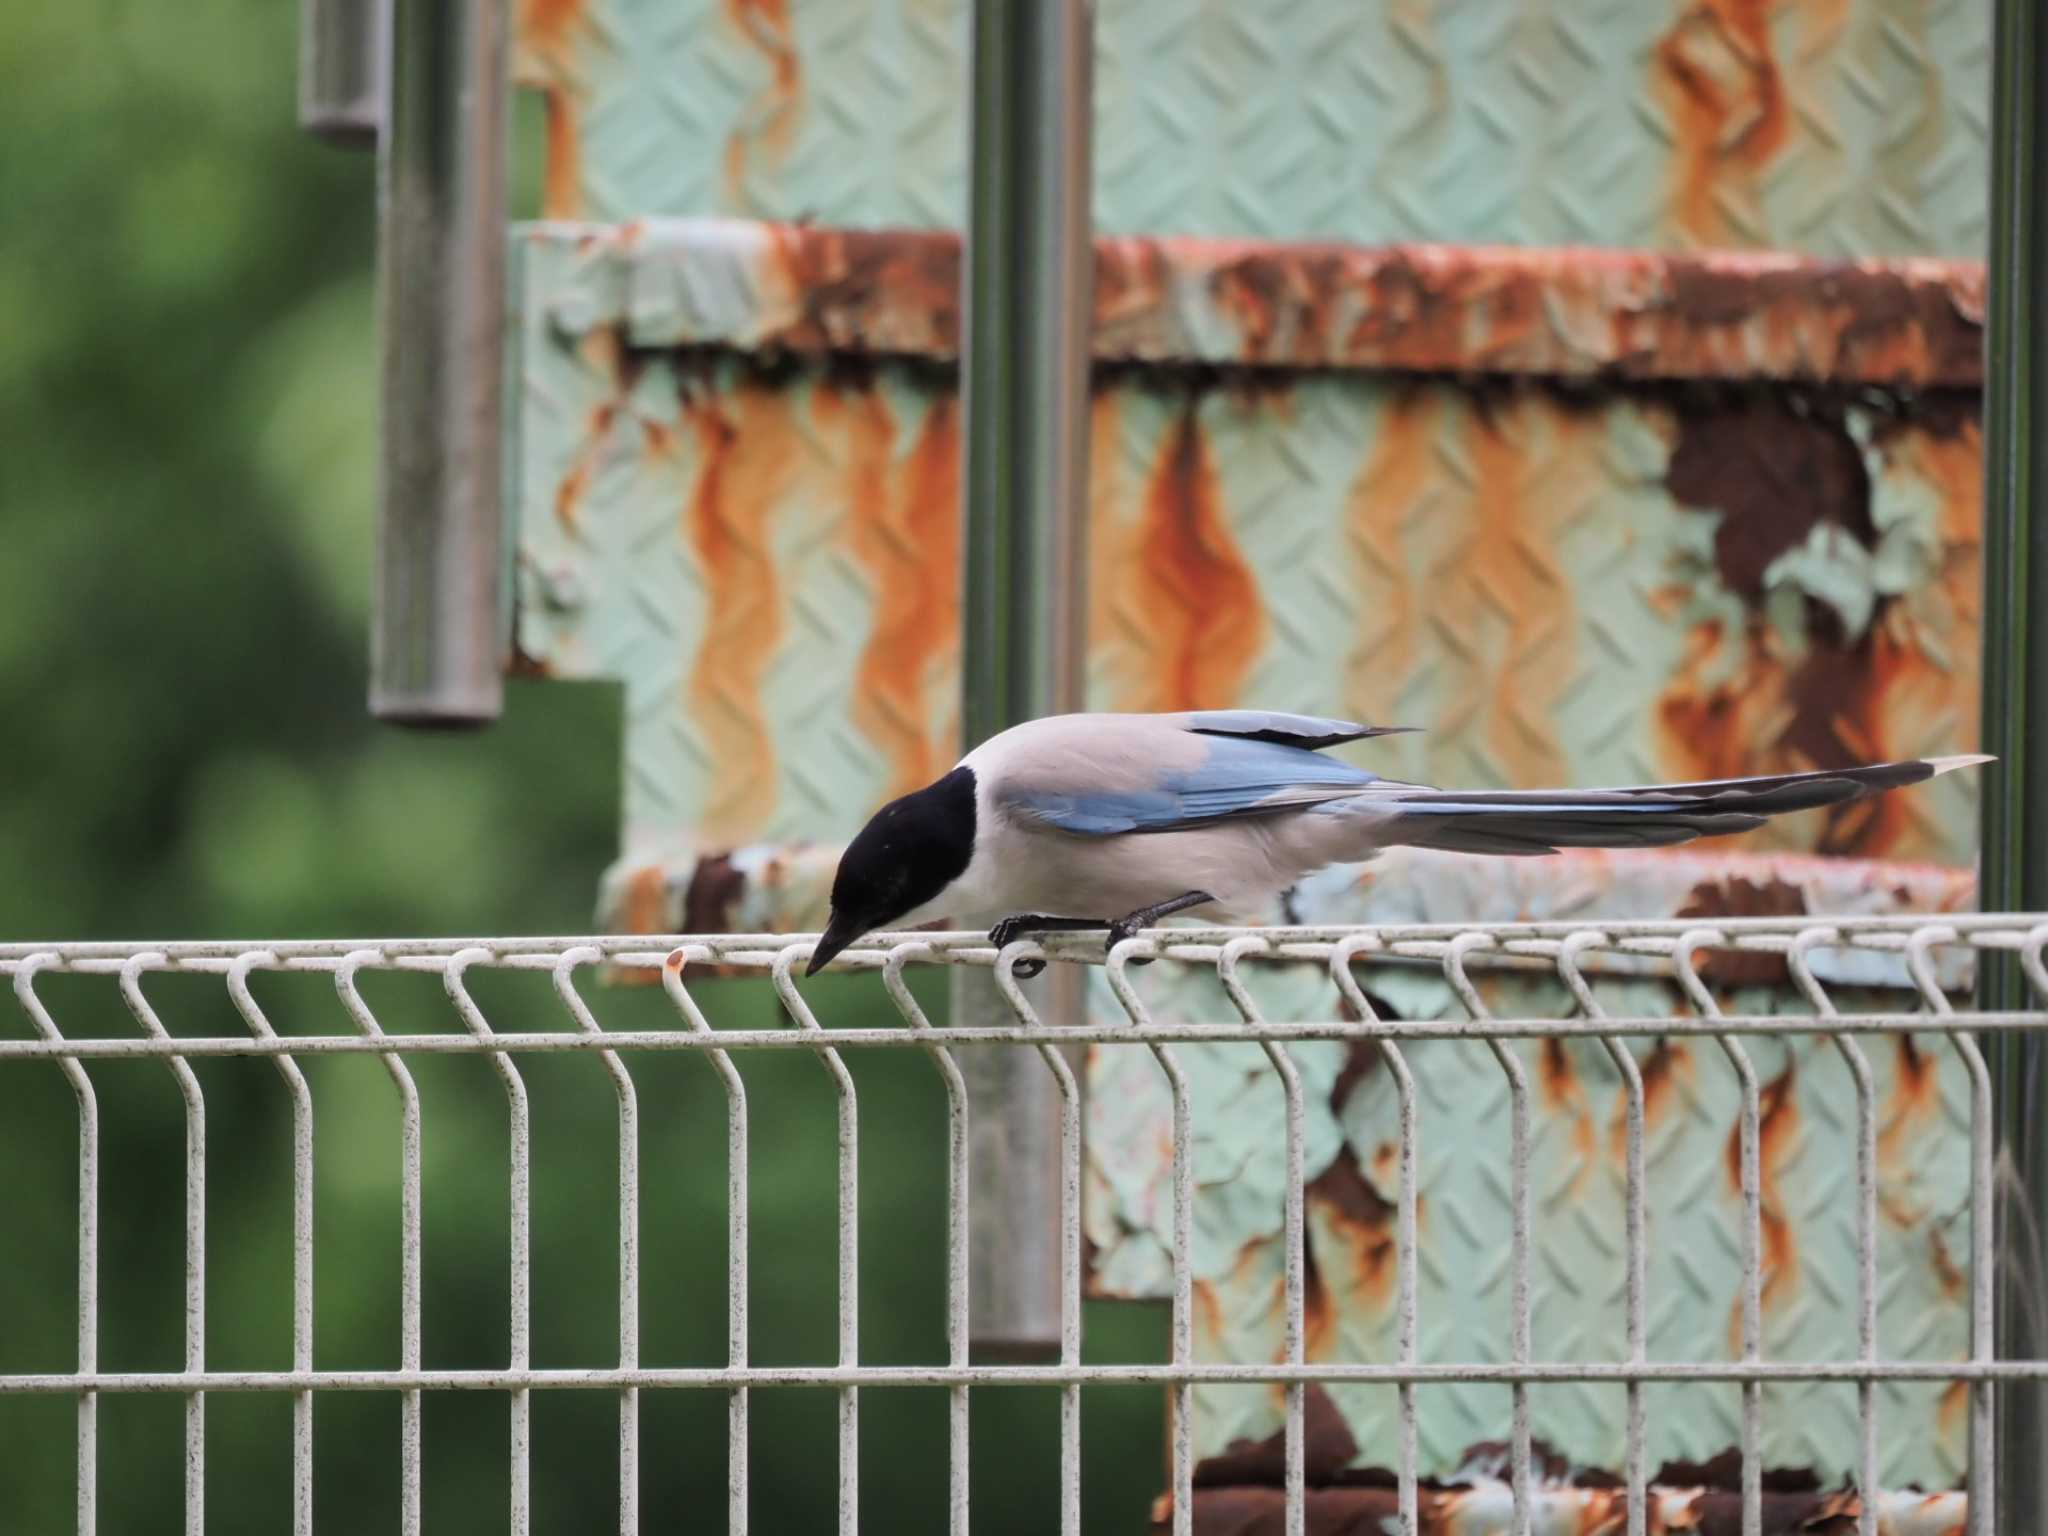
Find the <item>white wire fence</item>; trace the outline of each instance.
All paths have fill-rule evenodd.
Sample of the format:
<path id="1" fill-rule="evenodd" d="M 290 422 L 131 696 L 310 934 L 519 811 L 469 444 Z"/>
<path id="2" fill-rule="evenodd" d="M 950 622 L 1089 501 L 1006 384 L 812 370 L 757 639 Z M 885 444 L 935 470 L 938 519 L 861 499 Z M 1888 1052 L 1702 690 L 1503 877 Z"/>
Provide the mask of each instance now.
<path id="1" fill-rule="evenodd" d="M 642 1530 L 642 1393 L 677 1390 L 725 1395 L 727 1529 L 750 1528 L 750 1394 L 764 1388 L 815 1386 L 837 1393 L 838 1529 L 860 1528 L 862 1388 L 927 1388 L 947 1394 L 949 1530 L 968 1531 L 971 1393 L 1026 1385 L 1059 1390 L 1059 1527 L 1080 1530 L 1084 1387 L 1155 1384 L 1170 1400 L 1169 1464 L 1160 1520 L 1178 1536 L 1196 1529 L 1194 1390 L 1227 1382 L 1267 1388 L 1285 1401 L 1278 1520 L 1289 1534 L 1316 1528 L 1307 1468 L 1308 1390 L 1322 1383 L 1376 1384 L 1399 1396 L 1390 1514 L 1400 1532 L 1552 1530 L 1558 1509 L 1532 1438 L 1529 1392 L 1550 1383 L 1605 1383 L 1627 1394 L 1626 1440 L 1618 1487 L 1602 1497 L 1630 1536 L 1671 1527 L 1670 1492 L 1651 1483 L 1645 1388 L 1741 1392 L 1739 1521 L 1745 1536 L 1765 1530 L 1763 1391 L 1775 1383 L 1840 1382 L 1857 1393 L 1860 1450 L 1853 1487 L 1834 1508 L 1859 1531 L 1991 1530 L 1992 1406 L 1998 1382 L 2048 1376 L 2048 1362 L 1993 1358 L 1992 1091 L 1980 1035 L 2048 1027 L 2048 917 L 1961 917 L 1359 929 L 1159 930 L 1122 944 L 1105 959 L 1113 1016 L 1085 1021 L 1041 1019 L 1015 972 L 1019 961 L 1101 958 L 1087 939 L 1015 944 L 998 954 L 977 934 L 880 935 L 848 951 L 837 968 L 877 974 L 895 1021 L 827 1029 L 797 978 L 811 941 L 768 936 L 0 946 L 28 1034 L 0 1040 L 0 1070 L 60 1070 L 77 1101 L 76 1368 L 0 1376 L 0 1394 L 75 1398 L 77 1530 L 97 1529 L 106 1394 L 181 1394 L 185 1400 L 184 1528 L 205 1529 L 208 1393 L 278 1393 L 291 1399 L 294 1529 L 312 1531 L 316 1402 L 326 1392 L 396 1395 L 401 1530 L 422 1529 L 422 1393 L 489 1393 L 507 1400 L 510 1529 L 532 1529 L 533 1394 L 569 1390 L 616 1393 L 618 1529 Z M 1762 1037 L 1820 1036 L 1838 1053 L 1855 1086 L 1856 1350 L 1839 1358 L 1765 1358 L 1761 1092 L 1746 1043 Z M 1729 1359 L 1649 1358 L 1644 1079 L 1629 1037 L 1693 1040 L 1722 1054 L 1739 1083 L 1740 1346 Z M 1531 1079 L 1518 1041 L 1597 1041 L 1625 1091 L 1625 1346 L 1621 1359 L 1556 1361 L 1532 1347 Z M 1309 1357 L 1304 1259 L 1304 1099 L 1294 1051 L 1315 1042 L 1369 1042 L 1387 1063 L 1398 1099 L 1395 1346 L 1389 1359 Z M 1901 1034 L 1942 1038 L 1967 1075 L 1969 1116 L 1966 1358 L 1890 1358 L 1879 1350 L 1878 1106 L 1865 1042 Z M 969 1106 L 955 1051 L 993 1046 L 1035 1052 L 1059 1091 L 1061 1327 L 1056 1361 L 982 1364 L 969 1351 Z M 1418 1151 L 1425 1134 L 1456 1135 L 1456 1126 L 1424 1125 L 1404 1049 L 1446 1038 L 1484 1043 L 1510 1092 L 1510 1302 L 1504 1359 L 1429 1358 L 1418 1284 Z M 1193 1277 L 1196 1113 L 1181 1048 L 1229 1041 L 1257 1045 L 1283 1088 L 1284 1337 L 1276 1359 L 1197 1359 Z M 1171 1317 L 1165 1362 L 1083 1364 L 1083 1094 L 1069 1052 L 1096 1044 L 1146 1047 L 1171 1094 Z M 928 1055 L 946 1096 L 944 1355 L 921 1365 L 863 1363 L 859 1334 L 860 1114 L 842 1051 L 911 1049 Z M 805 1052 L 827 1073 L 837 1105 L 837 1342 L 830 1358 L 799 1366 L 752 1363 L 748 1082 L 737 1063 L 755 1052 Z M 482 1056 L 492 1065 L 508 1107 L 509 1323 L 501 1367 L 428 1369 L 422 1351 L 423 1118 L 412 1064 L 431 1056 Z M 398 1101 L 400 1266 L 398 1357 L 383 1369 L 318 1369 L 314 1352 L 315 1102 L 302 1061 L 352 1054 L 377 1058 Z M 717 1076 L 727 1111 L 726 1351 L 723 1364 L 669 1365 L 642 1357 L 641 1114 L 631 1060 L 659 1053 L 699 1059 Z M 560 1052 L 597 1056 L 617 1104 L 617 1334 L 615 1357 L 568 1369 L 533 1364 L 533 1133 L 524 1063 Z M 208 1364 L 207 1103 L 192 1062 L 221 1057 L 268 1058 L 290 1100 L 292 1317 L 289 1368 L 223 1369 Z M 103 1120 L 94 1070 L 131 1057 L 166 1063 L 183 1098 L 185 1280 L 182 1366 L 172 1371 L 101 1366 Z M 1880 1387 L 1905 1382 L 1959 1383 L 1966 1394 L 1970 1492 L 1894 1495 L 1880 1489 Z M 1418 1449 L 1418 1392 L 1449 1383 L 1496 1383 L 1512 1393 L 1499 1498 L 1462 1503 L 1430 1482 Z M 905 973 L 932 965 L 981 968 L 1010 1007 L 999 1028 L 939 1027 L 920 1008 Z M 445 989 L 450 1027 L 435 1034 L 386 1030 L 359 983 L 371 972 L 426 973 Z M 673 1027 L 606 1029 L 578 985 L 608 966 L 659 975 Z M 1706 956 L 1772 955 L 1811 1012 L 1726 1012 Z M 1211 971 L 1231 1005 L 1227 1018 L 1165 1019 L 1147 1006 L 1131 967 L 1149 960 Z M 151 999 L 163 977 L 217 977 L 244 1026 L 234 1034 L 172 1035 Z M 693 979 L 711 971 L 766 974 L 788 1021 L 772 1028 L 719 1028 Z M 1548 972 L 1577 1004 L 1571 1018 L 1495 1017 L 1474 977 L 1489 966 Z M 543 973 L 552 985 L 556 1028 L 496 1028 L 471 983 L 484 971 Z M 1375 969 L 1421 967 L 1441 976 L 1463 1007 L 1458 1015 L 1419 1021 L 1376 1017 L 1370 990 Z M 333 1028 L 280 1034 L 256 994 L 258 976 L 317 972 L 334 986 Z M 65 1030 L 49 979 L 94 976 L 116 988 L 135 1031 L 91 1039 Z M 1327 970 L 1327 1017 L 1265 1019 L 1255 973 L 1279 964 Z M 1967 1012 L 1970 966 L 1988 951 L 2015 954 L 2032 990 L 2025 1012 Z M 1595 982 L 1606 971 L 1665 977 L 1681 1004 L 1655 1017 L 1609 1016 Z M 1842 1007 L 1844 963 L 1895 970 L 1903 984 L 1894 1012 Z"/>

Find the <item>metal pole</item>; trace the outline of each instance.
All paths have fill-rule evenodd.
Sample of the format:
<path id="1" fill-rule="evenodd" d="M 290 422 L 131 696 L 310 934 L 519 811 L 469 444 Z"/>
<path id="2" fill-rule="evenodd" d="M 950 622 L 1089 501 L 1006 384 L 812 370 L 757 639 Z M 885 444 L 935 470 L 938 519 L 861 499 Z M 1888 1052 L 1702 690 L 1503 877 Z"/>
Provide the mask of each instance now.
<path id="1" fill-rule="evenodd" d="M 1998 756 L 1984 780 L 1980 909 L 2032 913 L 2048 909 L 2048 569 L 2048 492 L 2039 451 L 2048 441 L 2048 210 L 2041 155 L 2048 154 L 2048 28 L 2036 0 L 1996 0 L 1985 429 L 1983 749 Z M 1999 1186 L 1995 1352 L 2000 1358 L 2039 1359 L 2048 1351 L 2048 1293 L 2044 1293 L 2042 1231 L 2048 1196 L 2048 1043 L 2039 1035 L 2005 1034 L 1996 1041 L 1995 1108 Z M 1999 1390 L 1997 1408 L 1994 1530 L 2048 1530 L 2048 1399 L 2040 1382 L 2014 1383 Z M 2020 1006 L 2027 985 L 2012 957 L 1986 955 L 1980 960 L 1980 1007 Z M 1972 1498 L 1986 1492 L 1972 1472 Z"/>
<path id="2" fill-rule="evenodd" d="M 966 345 L 962 366 L 965 405 L 963 735 L 970 746 L 1021 720 L 1082 707 L 1089 380 L 1093 277 L 1090 218 L 1093 0 L 974 0 L 971 27 L 971 182 L 965 274 Z M 962 1052 L 970 1099 L 971 1341 L 982 1352 L 1050 1353 L 1060 1339 L 1058 1095 L 1051 1073 L 1030 1051 Z M 959 1023 L 1008 1022 L 1007 1011 L 986 976 L 960 971 L 953 976 L 952 1015 Z M 1063 965 L 1035 987 L 1034 1002 L 1049 1020 L 1079 1016 L 1080 977 Z"/>
<path id="3" fill-rule="evenodd" d="M 382 417 L 376 603 L 373 621 L 370 706 L 378 718 L 414 725 L 465 725 L 486 722 L 500 713 L 509 603 L 500 479 L 506 220 L 507 0 L 395 0 L 392 13 L 387 125 L 380 151 L 378 263 Z"/>
<path id="4" fill-rule="evenodd" d="M 300 128 L 340 147 L 372 150 L 376 145 L 381 119 L 390 0 L 301 0 L 298 115 Z"/>

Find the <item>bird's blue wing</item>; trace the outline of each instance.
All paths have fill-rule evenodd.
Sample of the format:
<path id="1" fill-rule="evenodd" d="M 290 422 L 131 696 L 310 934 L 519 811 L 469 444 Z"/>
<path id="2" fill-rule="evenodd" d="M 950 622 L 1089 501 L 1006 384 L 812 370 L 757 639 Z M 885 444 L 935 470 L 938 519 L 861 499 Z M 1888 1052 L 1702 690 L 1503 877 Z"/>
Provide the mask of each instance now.
<path id="1" fill-rule="evenodd" d="M 1207 740 L 1202 760 L 1189 767 L 1162 770 L 1150 785 L 1086 791 L 1041 790 L 1013 783 L 1004 786 L 1003 799 L 1014 809 L 1067 832 L 1092 836 L 1172 830 L 1236 817 L 1266 815 L 1345 797 L 1378 780 L 1374 774 L 1309 750 L 1233 734 Z"/>

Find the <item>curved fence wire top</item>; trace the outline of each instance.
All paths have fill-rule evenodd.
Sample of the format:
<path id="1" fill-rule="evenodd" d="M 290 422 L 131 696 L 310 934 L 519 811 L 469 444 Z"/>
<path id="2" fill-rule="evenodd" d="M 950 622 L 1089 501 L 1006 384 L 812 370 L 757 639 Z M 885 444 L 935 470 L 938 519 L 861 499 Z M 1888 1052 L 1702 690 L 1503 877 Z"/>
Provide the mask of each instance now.
<path id="1" fill-rule="evenodd" d="M 1993 1384 L 2048 1375 L 2048 1362 L 1992 1357 L 1993 1123 L 1980 1033 L 2048 1028 L 2048 915 L 1381 928 L 1163 929 L 1104 950 L 1086 935 L 993 948 L 976 933 L 875 935 L 834 964 L 867 980 L 800 980 L 814 940 L 780 935 L 0 944 L 24 1030 L 0 1040 L 0 1070 L 60 1070 L 77 1101 L 77 1339 L 73 1369 L 0 1375 L 0 1394 L 76 1397 L 78 1529 L 97 1523 L 103 1393 L 185 1396 L 186 1530 L 203 1529 L 209 1392 L 289 1394 L 295 1525 L 312 1530 L 316 1398 L 331 1391 L 397 1395 L 402 1529 L 422 1528 L 423 1392 L 490 1392 L 508 1399 L 511 1527 L 531 1528 L 532 1394 L 573 1389 L 617 1394 L 618 1528 L 640 1529 L 641 1394 L 676 1388 L 726 1394 L 728 1528 L 748 1528 L 752 1392 L 801 1385 L 837 1393 L 840 1529 L 858 1528 L 862 1388 L 926 1387 L 947 1393 L 950 1529 L 968 1529 L 970 1392 L 1018 1385 L 1060 1388 L 1061 1528 L 1079 1529 L 1083 1387 L 1154 1383 L 1172 1399 L 1166 1527 L 1195 1530 L 1198 1461 L 1223 1449 L 1224 1393 L 1259 1388 L 1277 1427 L 1272 1512 L 1288 1531 L 1307 1530 L 1312 1502 L 1370 1503 L 1403 1531 L 1528 1531 L 1616 1518 L 1631 1534 L 1674 1527 L 1717 1495 L 1652 1469 L 1677 1443 L 1656 1420 L 1716 1388 L 1738 1393 L 1739 1485 L 1728 1492 L 1745 1533 L 1765 1529 L 1769 1393 L 1834 1382 L 1855 1392 L 1853 1487 L 1811 1498 L 1862 1531 L 1989 1530 L 1990 1500 L 1887 1490 L 1887 1438 L 1920 1421 L 1913 1392 L 1961 1391 L 1968 1487 L 1989 1486 Z M 955 1051 L 1001 1047 L 1035 1052 L 1059 1091 L 1061 1331 L 1055 1360 L 975 1361 L 968 1346 L 970 1106 Z M 757 1364 L 748 1302 L 753 1214 L 747 1056 L 794 1050 L 818 1061 L 837 1107 L 836 1347 L 808 1364 Z M 376 1057 L 398 1103 L 399 1338 L 394 1360 L 374 1369 L 321 1369 L 314 1358 L 315 1057 Z M 944 1351 L 926 1363 L 872 1363 L 861 1353 L 861 1094 L 846 1053 L 907 1048 L 928 1054 L 945 1101 L 946 1134 L 930 1197 L 944 1202 Z M 425 1365 L 421 1262 L 429 1129 L 412 1067 L 434 1055 L 487 1059 L 507 1108 L 508 1328 L 500 1359 L 464 1369 Z M 290 1109 L 291 1357 L 262 1370 L 209 1363 L 207 1098 L 193 1061 L 268 1058 Z M 634 1067 L 664 1052 L 708 1064 L 726 1109 L 725 1351 L 717 1361 L 659 1361 L 642 1348 L 642 1111 Z M 547 1239 L 533 1195 L 532 1057 L 594 1054 L 617 1102 L 617 1331 L 609 1356 L 572 1367 L 534 1364 L 533 1250 Z M 101 1358 L 102 1064 L 136 1056 L 166 1063 L 183 1104 L 184 1354 L 177 1370 L 135 1371 Z M 1672 1222 L 1649 1178 L 1672 1041 L 1718 1059 L 1731 1085 L 1728 1348 L 1677 1355 L 1657 1345 L 1658 1230 Z M 1955 1157 L 1925 1177 L 1954 1195 L 1955 1332 L 1905 1349 L 1880 1328 L 1892 1085 L 1876 1047 L 1895 1038 L 1938 1043 L 1960 1105 Z M 1846 1267 L 1837 1285 L 1854 1339 L 1822 1352 L 1773 1348 L 1782 1213 L 1772 1135 L 1780 1096 L 1751 1053 L 1793 1044 L 1837 1062 L 1846 1085 L 1840 1142 L 1814 1137 L 1810 1157 L 1840 1160 Z M 1543 1230 L 1558 1212 L 1543 1145 L 1553 1051 L 1576 1040 L 1603 1062 L 1614 1090 L 1613 1340 L 1576 1352 L 1544 1336 Z M 1318 1182 L 1331 1163 L 1333 1077 L 1356 1049 L 1385 1072 L 1387 1289 L 1384 1333 L 1330 1329 Z M 1430 1146 L 1481 1136 L 1434 1095 L 1434 1043 L 1468 1042 L 1455 1068 L 1499 1103 L 1500 1274 L 1492 1344 L 1474 1348 L 1441 1314 Z M 1226 1117 L 1264 1144 L 1268 1182 L 1252 1184 L 1272 1316 L 1255 1354 L 1204 1315 L 1223 1285 L 1209 1259 L 1217 1181 L 1207 1169 Z M 1624 1396 L 1612 1487 L 1557 1475 L 1532 1390 L 1574 1382 Z M 1159 1295 L 1172 1314 L 1164 1361 L 1083 1363 L 1082 1293 Z M 1424 1394 L 1456 1388 L 1498 1393 L 1498 1464 L 1446 1463 Z M 937 965 L 983 971 L 1009 1007 L 995 1028 L 934 1023 L 909 982 Z M 1385 1487 L 1310 1456 L 1312 1417 L 1363 1424 L 1370 1393 L 1394 1404 L 1385 1443 L 1352 1446 L 1345 1462 L 1392 1464 Z M 173 1032 L 157 1002 L 173 976 L 217 978 L 239 1026 L 231 1032 Z M 383 972 L 434 978 L 445 998 L 442 1028 L 391 1028 L 363 980 Z M 610 1027 L 588 980 L 611 972 L 658 982 L 667 1004 L 659 1027 Z M 1021 971 L 1040 959 L 1101 974 L 1084 1017 L 1048 1018 Z M 2010 955 L 2031 983 L 2028 1008 L 1992 1014 L 1969 1007 L 1972 972 L 1989 955 Z M 728 992 L 701 979 L 752 974 L 773 986 L 783 1020 L 767 1028 L 722 1025 Z M 66 1027 L 82 986 L 112 987 L 133 1028 Z M 332 1005 L 270 1009 L 263 994 L 290 973 L 328 979 Z M 1262 1095 L 1224 1106 L 1206 1084 L 1213 1050 L 1240 1077 L 1255 1071 Z M 483 994 L 490 973 L 527 974 L 517 1006 Z M 1385 1000 L 1421 985 L 1444 1002 L 1395 1017 Z"/>

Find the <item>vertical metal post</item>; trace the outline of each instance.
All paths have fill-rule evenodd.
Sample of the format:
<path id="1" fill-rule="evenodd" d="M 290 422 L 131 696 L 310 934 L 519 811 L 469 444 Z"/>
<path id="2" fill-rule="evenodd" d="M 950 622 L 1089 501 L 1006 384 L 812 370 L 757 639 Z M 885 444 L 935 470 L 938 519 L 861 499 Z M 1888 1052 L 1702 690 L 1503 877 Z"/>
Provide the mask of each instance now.
<path id="1" fill-rule="evenodd" d="M 380 154 L 378 263 L 382 417 L 376 602 L 373 619 L 370 706 L 378 718 L 416 725 L 477 725 L 500 712 L 509 605 L 500 480 L 507 160 L 508 0 L 393 0 L 387 118 Z"/>
<path id="2" fill-rule="evenodd" d="M 298 94 L 298 120 L 300 128 L 340 147 L 370 149 L 376 146 L 382 113 L 390 0 L 301 0 Z"/>
<path id="3" fill-rule="evenodd" d="M 1983 744 L 2000 761 L 1985 768 L 1979 905 L 1986 911 L 2048 910 L 2048 570 L 2048 486 L 2042 479 L 2048 422 L 2048 201 L 2041 156 L 2048 153 L 2048 23 L 2036 0 L 1998 0 L 1995 9 L 1985 432 Z M 2001 1358 L 2039 1359 L 2048 1351 L 2048 1311 L 2041 1237 L 2048 1199 L 2048 1044 L 2037 1034 L 2002 1033 L 1995 1044 L 1998 1263 L 1995 1352 Z M 1996 1530 L 2016 1531 L 2048 1528 L 2048 1400 L 2041 1382 L 2006 1383 L 1998 1397 Z M 2013 956 L 1979 952 L 1979 1006 L 2000 1010 L 2023 1006 L 2026 985 Z"/>
<path id="4" fill-rule="evenodd" d="M 962 366 L 965 405 L 963 735 L 970 746 L 1021 720 L 1082 707 L 1089 388 L 1093 264 L 1090 222 L 1093 0 L 974 0 L 971 27 L 971 183 L 964 298 L 968 336 Z M 1058 1103 L 1053 1076 L 1028 1051 L 963 1051 L 972 1133 L 970 1334 L 978 1349 L 1050 1354 L 1060 1341 Z M 961 968 L 953 976 L 952 1015 L 960 1023 L 1008 1022 L 1009 1014 L 987 976 Z M 1055 966 L 1038 1005 L 1047 1020 L 1071 1020 L 1080 1007 L 1079 976 Z"/>

